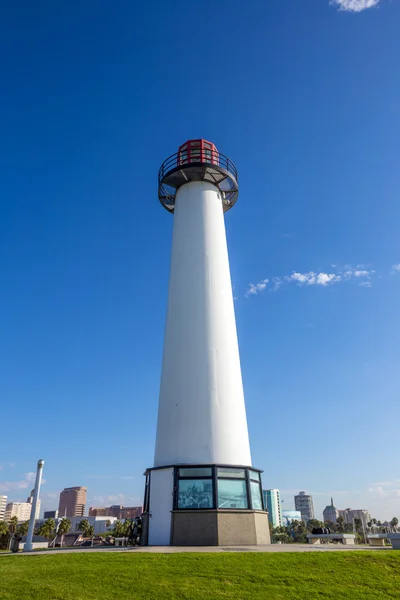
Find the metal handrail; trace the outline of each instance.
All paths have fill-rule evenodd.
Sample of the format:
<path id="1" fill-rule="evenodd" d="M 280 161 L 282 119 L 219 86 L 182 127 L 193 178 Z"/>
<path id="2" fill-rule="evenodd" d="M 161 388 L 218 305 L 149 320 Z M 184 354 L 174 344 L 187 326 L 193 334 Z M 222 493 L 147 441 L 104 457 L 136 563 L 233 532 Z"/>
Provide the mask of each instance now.
<path id="1" fill-rule="evenodd" d="M 171 171 L 180 167 L 184 168 L 196 165 L 196 164 L 207 165 L 219 167 L 224 169 L 233 175 L 236 181 L 238 180 L 237 170 L 233 162 L 229 158 L 218 151 L 213 149 L 199 149 L 199 160 L 194 160 L 194 156 L 189 159 L 187 155 L 183 160 L 182 155 L 184 151 L 179 151 L 168 157 L 162 164 L 159 170 L 158 177 L 159 184 L 161 185 L 166 175 Z M 206 156 L 206 153 L 212 154 L 210 156 Z"/>

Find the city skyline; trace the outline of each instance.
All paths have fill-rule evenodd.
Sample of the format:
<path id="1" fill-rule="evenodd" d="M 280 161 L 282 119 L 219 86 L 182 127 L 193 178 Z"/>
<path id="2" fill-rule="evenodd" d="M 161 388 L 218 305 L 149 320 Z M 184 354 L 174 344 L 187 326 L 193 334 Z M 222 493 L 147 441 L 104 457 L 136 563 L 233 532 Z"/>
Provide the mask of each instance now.
<path id="1" fill-rule="evenodd" d="M 315 518 L 322 521 L 324 508 L 331 504 L 332 496 L 338 497 L 339 501 L 335 500 L 335 506 L 340 513 L 349 508 L 353 510 L 367 510 L 373 518 L 382 521 L 389 521 L 395 516 L 400 516 L 400 506 L 392 511 L 383 504 L 371 502 L 367 495 L 363 495 L 361 491 L 352 495 L 346 493 L 342 490 L 337 490 L 325 492 L 317 491 L 310 491 L 306 488 L 305 493 L 311 496 L 314 507 Z M 143 503 L 143 497 L 137 496 L 131 493 L 95 494 L 91 495 L 90 486 L 83 486 L 88 490 L 85 511 L 85 515 L 89 515 L 89 509 L 93 507 L 106 508 L 115 505 L 127 507 L 134 506 L 141 507 Z M 42 488 L 41 493 L 41 515 L 46 511 L 58 510 L 60 494 L 64 488 L 57 491 L 48 492 Z M 295 489 L 283 490 L 276 487 L 279 493 L 282 510 L 295 510 L 295 504 L 294 497 L 300 492 Z M 24 488 L 8 492 L 7 503 L 14 502 L 26 502 L 26 492 Z M 98 476 L 95 481 L 117 481 L 117 477 Z M 134 481 L 135 477 L 126 477 L 122 480 Z M 268 489 L 263 480 L 263 492 Z M 25 485 L 23 479 L 18 485 Z M 45 476 L 43 480 L 47 484 Z"/>
<path id="2" fill-rule="evenodd" d="M 396 421 L 399 393 L 400 285 L 398 140 L 400 136 L 400 80 L 398 74 L 400 3 L 383 0 L 365 11 L 366 4 L 319 0 L 251 1 L 247 12 L 240 3 L 204 1 L 202 11 L 192 4 L 182 11 L 175 5 L 139 5 L 123 0 L 116 7 L 102 1 L 70 5 L 53 4 L 38 12 L 25 0 L 20 4 L 7 3 L 0 25 L 5 62 L 3 74 L 1 157 L 4 172 L 0 183 L 1 345 L 0 395 L 4 422 L 17 424 L 3 432 L 0 490 L 11 501 L 24 501 L 33 485 L 36 459 L 45 458 L 42 509 L 56 509 L 61 489 L 79 484 L 88 488 L 87 506 L 143 503 L 144 469 L 153 463 L 173 219 L 158 205 L 157 172 L 164 158 L 187 139 L 207 138 L 232 159 L 239 172 L 240 199 L 225 218 L 246 406 L 253 464 L 264 470 L 263 488 L 280 488 L 284 507 L 293 508 L 293 496 L 305 488 L 313 497 L 317 516 L 333 497 L 338 508 L 362 507 L 382 521 L 400 513 L 400 479 L 393 474 L 400 452 L 390 433 L 380 445 L 370 440 Z M 165 30 L 184 30 L 190 23 L 191 52 L 180 35 L 165 41 Z M 215 65 L 200 78 L 193 73 L 194 60 Z M 203 41 L 211 12 L 216 35 L 211 46 Z M 166 67 L 166 51 L 180 59 L 179 73 Z M 45 418 L 53 424 L 45 435 L 38 427 Z"/>

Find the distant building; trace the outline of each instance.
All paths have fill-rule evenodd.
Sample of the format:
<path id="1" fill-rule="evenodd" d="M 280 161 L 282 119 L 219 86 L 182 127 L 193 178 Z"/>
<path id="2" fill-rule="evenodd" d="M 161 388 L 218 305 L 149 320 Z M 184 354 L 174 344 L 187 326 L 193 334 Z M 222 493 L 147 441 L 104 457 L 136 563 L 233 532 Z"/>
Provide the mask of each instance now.
<path id="1" fill-rule="evenodd" d="M 39 498 L 37 501 L 35 517 L 35 520 L 39 519 L 40 517 L 41 500 Z M 33 504 L 33 500 L 34 490 L 32 490 L 30 496 L 29 495 L 26 502 L 32 505 Z"/>
<path id="2" fill-rule="evenodd" d="M 46 520 L 50 518 L 56 519 L 58 516 L 58 510 L 53 510 L 51 511 L 44 511 L 44 516 L 43 514 L 44 520 Z"/>
<path id="3" fill-rule="evenodd" d="M 7 496 L 5 495 L 0 495 L 0 521 L 4 521 L 5 519 L 5 514 L 7 502 Z"/>
<path id="4" fill-rule="evenodd" d="M 77 517 L 68 517 L 71 523 L 69 534 L 76 534 L 81 531 L 79 526 L 81 521 L 84 519 L 88 521 L 90 525 L 94 526 L 94 534 L 97 535 L 104 532 L 112 530 L 114 524 L 118 519 L 114 517 L 105 517 L 81 516 Z M 55 519 L 56 523 L 56 528 L 59 522 L 65 517 L 61 516 Z M 43 519 L 36 524 L 39 526 L 46 521 Z"/>
<path id="5" fill-rule="evenodd" d="M 142 512 L 142 507 L 125 507 L 121 505 L 113 505 L 109 507 L 89 507 L 89 516 L 94 516 L 115 517 L 119 520 L 123 520 L 129 518 L 135 518 L 141 516 Z"/>
<path id="6" fill-rule="evenodd" d="M 16 516 L 19 522 L 24 522 L 29 520 L 31 514 L 32 504 L 28 502 L 11 502 L 6 505 L 5 515 L 5 519 L 8 523 L 11 519 L 11 518 Z"/>
<path id="7" fill-rule="evenodd" d="M 268 512 L 269 520 L 273 527 L 279 527 L 282 523 L 281 518 L 281 514 L 280 493 L 278 489 L 272 489 L 268 490 L 263 490 L 264 504 Z"/>
<path id="8" fill-rule="evenodd" d="M 60 494 L 58 513 L 60 517 L 72 517 L 76 516 L 83 517 L 85 513 L 87 487 L 78 486 L 76 487 L 65 488 Z"/>
<path id="9" fill-rule="evenodd" d="M 333 502 L 333 498 L 331 498 L 331 504 L 325 507 L 323 511 L 323 518 L 324 522 L 331 522 L 335 524 L 339 515 L 339 511 L 335 508 Z"/>
<path id="10" fill-rule="evenodd" d="M 362 522 L 365 528 L 371 520 L 371 515 L 368 510 L 362 509 L 358 509 L 354 510 L 350 508 L 338 511 L 339 515 L 344 518 L 345 523 L 352 524 L 355 518 L 361 519 Z"/>
<path id="11" fill-rule="evenodd" d="M 296 510 L 301 512 L 301 519 L 307 523 L 309 520 L 314 519 L 314 510 L 312 496 L 305 493 L 305 491 L 300 491 L 299 494 L 294 497 Z"/>
<path id="12" fill-rule="evenodd" d="M 296 510 L 282 510 L 281 513 L 281 518 L 282 526 L 288 526 L 294 521 L 299 521 L 303 520 L 302 517 L 301 512 Z"/>

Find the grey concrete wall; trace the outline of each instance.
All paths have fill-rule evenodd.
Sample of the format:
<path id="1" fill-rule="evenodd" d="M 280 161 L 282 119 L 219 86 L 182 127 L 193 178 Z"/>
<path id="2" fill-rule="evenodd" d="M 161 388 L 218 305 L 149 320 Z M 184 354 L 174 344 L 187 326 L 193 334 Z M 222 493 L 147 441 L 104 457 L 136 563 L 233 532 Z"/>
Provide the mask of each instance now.
<path id="1" fill-rule="evenodd" d="M 221 546 L 270 544 L 268 513 L 259 511 L 229 510 L 196 510 L 192 511 L 172 511 L 172 546 Z"/>
<path id="2" fill-rule="evenodd" d="M 268 513 L 264 512 L 255 512 L 254 515 L 256 534 L 257 541 L 257 545 L 271 544 Z"/>
<path id="3" fill-rule="evenodd" d="M 218 537 L 219 545 L 223 546 L 228 545 L 247 545 L 270 544 L 268 517 L 266 512 L 245 511 L 241 510 L 239 511 L 220 511 L 218 514 Z"/>
<path id="4" fill-rule="evenodd" d="M 253 512 L 241 511 L 226 511 L 218 513 L 218 542 L 220 546 L 241 545 L 253 545 L 257 543 L 256 536 L 254 517 Z"/>
<path id="5" fill-rule="evenodd" d="M 213 546 L 218 545 L 217 524 L 217 512 L 208 510 L 205 511 L 199 510 L 193 511 L 172 511 L 172 545 L 177 546 Z"/>

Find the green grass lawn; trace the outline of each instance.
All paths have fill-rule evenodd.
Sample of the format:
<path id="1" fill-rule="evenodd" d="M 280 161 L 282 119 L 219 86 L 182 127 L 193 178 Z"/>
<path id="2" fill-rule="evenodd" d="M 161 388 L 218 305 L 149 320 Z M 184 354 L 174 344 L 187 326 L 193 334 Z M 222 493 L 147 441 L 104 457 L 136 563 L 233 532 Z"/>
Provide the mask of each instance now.
<path id="1" fill-rule="evenodd" d="M 5 556 L 0 559 L 0 600 L 124 600 L 141 599 L 156 600 L 181 599 L 194 600 L 215 599 L 256 600 L 261 599 L 284 600 L 324 598 L 332 599 L 371 600 L 400 598 L 400 552 L 387 551 L 364 552 L 306 553 L 260 553 L 176 554 L 92 553 L 26 556 Z"/>

